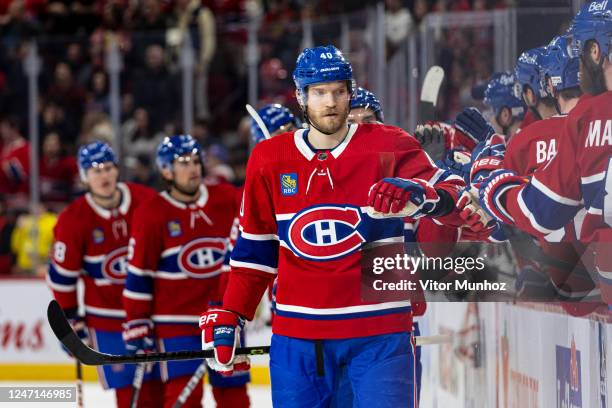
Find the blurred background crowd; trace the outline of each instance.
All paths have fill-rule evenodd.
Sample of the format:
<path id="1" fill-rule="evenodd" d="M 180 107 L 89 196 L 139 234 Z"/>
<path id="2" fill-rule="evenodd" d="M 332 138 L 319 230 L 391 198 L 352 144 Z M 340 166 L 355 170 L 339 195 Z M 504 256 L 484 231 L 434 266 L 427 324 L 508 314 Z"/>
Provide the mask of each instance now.
<path id="1" fill-rule="evenodd" d="M 529 28 L 534 32 L 510 32 L 512 49 L 500 42 L 495 19 L 506 18 L 525 18 L 557 12 L 559 21 L 568 21 L 579 1 L 461 0 L 309 1 L 301 0 L 0 0 L 0 274 L 38 274 L 46 261 L 57 213 L 84 189 L 78 181 L 75 153 L 80 144 L 97 139 L 121 145 L 122 179 L 160 188 L 154 160 L 155 148 L 164 136 L 189 131 L 207 150 L 206 163 L 207 173 L 238 185 L 243 181 L 250 140 L 250 120 L 243 106 L 279 102 L 299 114 L 291 76 L 297 55 L 304 46 L 332 43 L 340 47 L 351 60 L 358 85 L 373 89 L 381 98 L 388 124 L 415 125 L 416 115 L 409 97 L 418 93 L 419 65 L 431 62 L 441 65 L 447 73 L 440 110 L 441 118 L 452 117 L 465 106 L 473 104 L 470 91 L 474 85 L 486 81 L 492 72 L 504 68 L 495 56 L 505 54 L 513 66 L 517 51 L 539 43 L 537 26 Z M 111 45 L 119 52 L 118 93 L 113 103 Z M 36 72 L 37 98 L 32 99 L 29 73 L 30 56 L 37 55 L 41 70 Z M 37 133 L 38 175 L 31 174 L 31 132 Z M 34 175 L 41 199 L 31 201 L 30 180 Z M 415 39 L 425 25 L 433 32 L 429 42 Z M 553 22 L 552 27 L 539 35 L 547 39 L 564 28 Z M 185 51 L 186 37 L 189 41 L 190 61 Z M 186 90 L 185 71 L 191 76 Z M 467 16 L 461 24 L 458 12 Z"/>

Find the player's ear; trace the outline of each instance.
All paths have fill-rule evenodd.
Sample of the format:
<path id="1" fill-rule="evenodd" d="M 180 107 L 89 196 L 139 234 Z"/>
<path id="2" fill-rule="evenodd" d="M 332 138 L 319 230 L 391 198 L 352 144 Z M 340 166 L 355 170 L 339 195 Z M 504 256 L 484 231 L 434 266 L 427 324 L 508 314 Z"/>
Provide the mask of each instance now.
<path id="1" fill-rule="evenodd" d="M 504 106 L 501 110 L 499 115 L 500 119 L 500 124 L 502 127 L 506 127 L 510 125 L 511 123 L 512 118 L 512 114 L 510 108 L 506 106 Z"/>
<path id="2" fill-rule="evenodd" d="M 595 64 L 598 64 L 600 60 L 601 56 L 601 49 L 597 41 L 590 41 L 590 44 L 588 44 L 588 50 L 591 58 Z"/>
<path id="3" fill-rule="evenodd" d="M 165 167 L 161 169 L 161 174 L 164 180 L 173 180 L 173 173 L 170 167 Z"/>

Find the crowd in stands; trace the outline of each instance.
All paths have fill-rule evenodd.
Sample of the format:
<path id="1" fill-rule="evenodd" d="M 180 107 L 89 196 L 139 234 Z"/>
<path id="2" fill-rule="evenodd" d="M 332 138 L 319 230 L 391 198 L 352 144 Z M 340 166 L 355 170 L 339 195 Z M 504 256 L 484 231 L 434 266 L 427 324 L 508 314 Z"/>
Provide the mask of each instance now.
<path id="1" fill-rule="evenodd" d="M 0 274 L 29 273 L 44 265 L 57 213 L 76 196 L 83 193 L 74 157 L 78 145 L 96 139 L 113 141 L 115 137 L 110 117 L 109 77 L 105 57 L 108 43 L 116 41 L 124 64 L 120 76 L 121 135 L 126 179 L 160 187 L 154 164 L 155 147 L 164 136 L 182 132 L 181 43 L 188 32 L 195 50 L 195 118 L 191 133 L 207 148 L 206 171 L 238 184 L 243 180 L 248 153 L 250 120 L 245 115 L 244 106 L 247 101 L 247 23 L 252 17 L 262 16 L 259 32 L 259 99 L 261 103 L 279 102 L 298 112 L 291 76 L 295 59 L 302 47 L 302 19 L 311 18 L 316 24 L 313 30 L 313 42 L 336 42 L 340 34 L 338 20 L 340 13 L 359 14 L 376 0 L 340 2 L 288 0 L 0 0 Z M 491 57 L 485 53 L 492 35 L 486 30 L 446 30 L 439 57 L 449 76 L 445 111 L 451 112 L 462 106 L 467 91 L 474 83 L 484 79 L 491 73 Z M 428 12 L 490 9 L 512 5 L 502 0 L 385 0 L 386 52 L 390 57 Z M 28 139 L 28 79 L 24 70 L 32 38 L 36 40 L 42 63 L 39 81 L 38 124 L 40 159 L 39 163 L 41 206 L 35 209 L 29 208 L 30 145 Z M 359 18 L 350 35 L 351 50 L 346 52 L 353 61 L 359 85 L 367 86 L 367 77 L 360 67 L 367 66 L 371 38 L 363 33 L 367 20 Z"/>

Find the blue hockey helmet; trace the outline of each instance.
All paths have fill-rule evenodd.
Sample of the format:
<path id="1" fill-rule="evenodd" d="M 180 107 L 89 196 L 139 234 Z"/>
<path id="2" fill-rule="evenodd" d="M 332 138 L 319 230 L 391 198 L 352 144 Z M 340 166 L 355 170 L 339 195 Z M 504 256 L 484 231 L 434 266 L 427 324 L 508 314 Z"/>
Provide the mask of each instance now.
<path id="1" fill-rule="evenodd" d="M 515 71 L 516 81 L 521 85 L 515 89 L 515 93 L 520 90 L 520 93 L 514 96 L 522 99 L 523 90 L 526 85 L 530 87 L 534 93 L 537 99 L 547 96 L 544 89 L 541 86 L 540 80 L 541 74 L 541 61 L 545 51 L 545 47 L 533 48 L 522 53 L 518 59 L 516 64 Z"/>
<path id="2" fill-rule="evenodd" d="M 203 166 L 204 163 L 203 156 L 203 151 L 198 141 L 194 139 L 191 135 L 175 135 L 170 137 L 166 137 L 161 141 L 156 154 L 156 163 L 160 171 L 161 169 L 171 167 L 176 159 L 184 155 L 197 154 Z"/>
<path id="3" fill-rule="evenodd" d="M 301 123 L 289 109 L 279 104 L 269 104 L 256 111 L 266 127 L 267 131 L 271 134 L 277 131 L 291 122 L 295 127 L 299 128 L 301 127 Z M 252 119 L 251 124 L 251 135 L 254 145 L 267 138 L 255 119 Z"/>
<path id="4" fill-rule="evenodd" d="M 83 183 L 87 182 L 86 172 L 89 168 L 94 167 L 107 162 L 111 162 L 115 165 L 117 165 L 117 158 L 111 146 L 104 142 L 96 141 L 80 147 L 77 156 L 78 165 L 80 178 Z"/>
<path id="5" fill-rule="evenodd" d="M 351 102 L 350 109 L 359 108 L 364 108 L 369 109 L 373 111 L 376 117 L 379 122 L 384 122 L 384 116 L 380 102 L 374 93 L 359 86 L 355 91 L 352 97 Z"/>
<path id="6" fill-rule="evenodd" d="M 571 42 L 569 36 L 558 36 L 553 39 L 550 44 L 546 47 L 546 51 L 541 59 L 542 77 L 541 75 L 542 87 L 546 91 L 547 79 L 550 77 L 555 93 L 570 88 L 579 86 L 579 58 L 576 57 L 572 58 L 569 54 L 569 49 Z"/>
<path id="7" fill-rule="evenodd" d="M 569 29 L 569 33 L 572 37 L 572 44 L 570 51 L 572 57 L 579 57 L 583 51 L 585 43 L 589 40 L 596 40 L 601 50 L 602 54 L 612 60 L 612 3 L 608 0 L 600 0 L 598 1 L 590 1 L 583 5 L 575 17 Z"/>
<path id="8" fill-rule="evenodd" d="M 298 56 L 293 74 L 293 78 L 298 94 L 298 101 L 303 108 L 306 104 L 306 88 L 311 85 L 321 83 L 337 81 L 349 81 L 349 91 L 352 93 L 354 89 L 352 69 L 351 65 L 339 50 L 332 45 L 305 48 L 302 53 Z"/>
<path id="9" fill-rule="evenodd" d="M 511 110 L 512 116 L 521 119 L 525 115 L 526 107 L 522 99 L 515 95 L 515 87 L 520 85 L 516 83 L 514 75 L 510 72 L 499 72 L 494 74 L 488 84 L 484 94 L 484 104 L 488 106 L 494 110 L 496 116 L 499 115 L 502 108 L 507 107 Z"/>

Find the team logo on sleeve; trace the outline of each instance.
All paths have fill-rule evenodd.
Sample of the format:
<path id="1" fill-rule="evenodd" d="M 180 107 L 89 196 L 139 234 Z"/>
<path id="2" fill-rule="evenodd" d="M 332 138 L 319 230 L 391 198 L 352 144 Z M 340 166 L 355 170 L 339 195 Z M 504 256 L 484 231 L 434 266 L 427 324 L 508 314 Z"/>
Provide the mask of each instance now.
<path id="1" fill-rule="evenodd" d="M 104 240 L 104 233 L 102 228 L 95 228 L 92 232 L 92 238 L 94 243 L 97 244 L 101 244 Z"/>
<path id="2" fill-rule="evenodd" d="M 169 234 L 172 238 L 179 237 L 182 233 L 180 223 L 180 222 L 175 220 L 173 221 L 169 221 L 167 225 Z"/>
<path id="3" fill-rule="evenodd" d="M 225 258 L 226 246 L 226 240 L 219 238 L 199 238 L 183 246 L 178 255 L 178 262 L 179 268 L 191 277 L 202 279 L 216 276 L 220 271 Z"/>
<path id="4" fill-rule="evenodd" d="M 127 264 L 128 246 L 116 249 L 106 256 L 102 265 L 102 275 L 113 283 L 124 283 L 127 275 Z"/>
<path id="5" fill-rule="evenodd" d="M 280 175 L 281 191 L 282 195 L 287 196 L 292 196 L 297 194 L 298 185 L 297 182 L 297 173 L 285 173 Z"/>
<path id="6" fill-rule="evenodd" d="M 319 261 L 335 259 L 351 254 L 360 248 L 365 239 L 357 229 L 362 220 L 361 212 L 358 207 L 325 205 L 308 208 L 295 215 L 288 228 L 287 237 L 292 250 L 300 257 Z"/>

